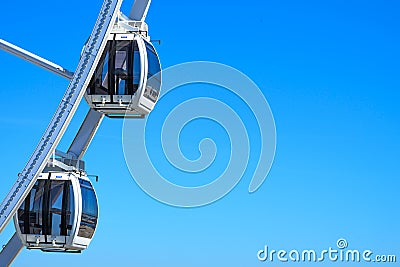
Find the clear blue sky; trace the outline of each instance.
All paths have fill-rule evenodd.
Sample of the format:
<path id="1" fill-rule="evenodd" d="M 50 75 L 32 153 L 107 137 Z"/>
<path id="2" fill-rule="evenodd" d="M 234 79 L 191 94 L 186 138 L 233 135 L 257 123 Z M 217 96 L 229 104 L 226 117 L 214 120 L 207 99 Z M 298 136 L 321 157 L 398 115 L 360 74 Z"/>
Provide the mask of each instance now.
<path id="1" fill-rule="evenodd" d="M 86 155 L 88 173 L 100 175 L 100 182 L 95 184 L 100 204 L 100 222 L 94 239 L 89 249 L 80 255 L 46 254 L 35 251 L 23 251 L 14 265 L 39 264 L 43 266 L 186 266 L 200 267 L 207 266 L 282 266 L 276 263 L 260 263 L 255 254 L 266 245 L 276 249 L 323 249 L 333 246 L 339 238 L 345 237 L 353 249 L 369 249 L 382 254 L 397 254 L 400 261 L 399 240 L 400 172 L 399 168 L 400 134 L 400 79 L 400 36 L 399 1 L 359 1 L 265 0 L 233 1 L 169 1 L 153 0 L 148 17 L 152 38 L 163 40 L 157 48 L 164 67 L 195 60 L 217 61 L 234 67 L 245 73 L 259 85 L 273 110 L 277 129 L 277 149 L 274 165 L 265 183 L 254 195 L 246 192 L 252 175 L 248 173 L 229 195 L 212 205 L 194 209 L 174 208 L 158 202 L 147 195 L 135 184 L 125 164 L 121 141 L 122 120 L 105 120 Z M 3 101 L 0 107 L 0 137 L 2 174 L 0 185 L 0 199 L 4 197 L 41 137 L 67 86 L 67 81 L 10 55 L 0 51 L 0 90 Z M 91 31 L 101 6 L 101 0 L 39 1 L 2 1 L 0 11 L 0 37 L 73 70 L 78 62 L 81 49 Z M 60 146 L 66 148 L 88 108 L 83 101 L 75 119 Z M 0 243 L 4 244 L 14 231 L 12 224 L 1 234 Z M 191 145 L 190 135 L 184 135 L 181 141 L 184 147 Z M 214 136 L 224 141 L 224 133 L 216 128 Z M 122 8 L 127 14 L 132 2 L 126 0 Z M 281 265 L 310 266 L 307 262 Z M 397 264 L 377 264 L 381 266 L 393 266 Z M 332 266 L 345 266 L 342 262 Z M 204 136 L 213 135 L 205 131 Z"/>

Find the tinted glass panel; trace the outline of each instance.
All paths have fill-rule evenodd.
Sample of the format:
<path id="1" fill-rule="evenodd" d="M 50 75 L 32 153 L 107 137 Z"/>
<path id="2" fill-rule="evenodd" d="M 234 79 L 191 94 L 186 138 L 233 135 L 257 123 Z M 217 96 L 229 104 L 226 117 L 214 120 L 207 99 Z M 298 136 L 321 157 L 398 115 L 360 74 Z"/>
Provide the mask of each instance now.
<path id="1" fill-rule="evenodd" d="M 50 235 L 59 236 L 64 236 L 69 235 L 72 228 L 74 207 L 74 201 L 72 185 L 70 181 L 38 180 L 18 211 L 18 220 L 21 231 L 24 234 Z"/>
<path id="2" fill-rule="evenodd" d="M 108 70 L 109 53 L 107 50 L 106 55 L 104 61 L 104 63 L 102 67 L 103 68 L 102 71 L 102 87 L 108 90 L 109 86 L 108 85 L 108 75 L 109 77 Z"/>
<path id="3" fill-rule="evenodd" d="M 134 43 L 133 66 L 133 85 L 134 93 L 138 90 L 141 72 L 140 55 L 138 46 L 136 40 Z"/>
<path id="4" fill-rule="evenodd" d="M 128 71 L 128 67 L 129 55 L 133 52 L 130 51 L 131 47 L 131 41 L 117 41 L 117 44 L 115 56 L 115 68 L 114 72 L 115 76 L 115 87 L 116 91 L 115 94 L 119 95 L 123 95 L 128 94 L 128 89 L 126 81 L 129 79 L 132 79 L 132 74 Z"/>
<path id="5" fill-rule="evenodd" d="M 94 234 L 97 223 L 98 216 L 98 212 L 97 199 L 94 191 L 91 185 L 86 181 L 80 179 L 82 199 L 82 215 L 81 222 L 78 234 L 78 236 L 88 238 L 92 238 Z"/>
<path id="6" fill-rule="evenodd" d="M 144 94 L 144 96 L 150 100 L 155 103 L 157 101 L 159 94 L 161 86 L 161 68 L 160 64 L 159 59 L 153 47 L 148 43 L 146 43 L 146 47 L 148 60 L 148 79 Z"/>
<path id="7" fill-rule="evenodd" d="M 89 94 L 96 95 L 108 95 L 110 91 L 109 88 L 110 81 L 110 76 L 108 73 L 109 71 L 110 51 L 112 47 L 112 41 L 108 41 L 107 45 L 101 58 L 96 69 L 89 86 L 88 89 Z"/>
<path id="8" fill-rule="evenodd" d="M 43 216 L 43 202 L 44 188 L 45 180 L 38 180 L 31 191 L 28 195 L 26 199 L 21 206 L 18 211 L 18 218 L 20 229 L 23 234 L 42 234 L 43 228 L 42 220 Z"/>
<path id="9" fill-rule="evenodd" d="M 60 236 L 61 234 L 61 224 L 62 206 L 64 183 L 63 181 L 52 181 L 50 191 L 50 215 L 49 220 L 50 220 L 49 224 L 51 225 L 51 234 L 53 235 Z"/>
<path id="10" fill-rule="evenodd" d="M 138 89 L 141 71 L 139 49 L 136 41 L 109 40 L 107 45 L 89 85 L 88 90 L 89 95 L 134 95 Z M 110 102 L 114 102 L 113 98 L 111 98 Z"/>
<path id="11" fill-rule="evenodd" d="M 146 46 L 148 58 L 149 67 L 148 72 L 148 76 L 149 78 L 157 74 L 161 71 L 161 67 L 160 64 L 159 59 L 154 49 L 150 44 L 146 43 Z M 159 78 L 158 76 L 157 78 Z"/>

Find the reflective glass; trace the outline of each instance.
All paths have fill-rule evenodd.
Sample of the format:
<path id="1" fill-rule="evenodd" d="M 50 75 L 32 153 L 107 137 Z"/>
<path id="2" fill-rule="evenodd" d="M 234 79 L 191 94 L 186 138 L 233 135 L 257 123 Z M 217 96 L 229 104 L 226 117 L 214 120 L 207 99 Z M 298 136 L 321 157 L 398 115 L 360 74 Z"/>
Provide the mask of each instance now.
<path id="1" fill-rule="evenodd" d="M 161 86 L 161 67 L 158 56 L 157 55 L 153 47 L 148 43 L 146 43 L 146 47 L 148 60 L 148 79 L 144 94 L 144 96 L 150 100 L 155 103 L 157 101 L 159 94 Z"/>
<path id="2" fill-rule="evenodd" d="M 134 43 L 133 64 L 133 81 L 132 79 L 133 85 L 133 92 L 131 93 L 135 94 L 139 87 L 141 72 L 140 54 L 139 49 L 139 48 L 136 40 Z"/>
<path id="3" fill-rule="evenodd" d="M 18 211 L 18 221 L 22 234 L 29 234 L 63 236 L 69 235 L 72 228 L 74 208 L 74 197 L 72 185 L 71 181 L 38 180 Z"/>
<path id="4" fill-rule="evenodd" d="M 98 216 L 98 212 L 97 199 L 94 191 L 91 185 L 89 186 L 86 184 L 89 182 L 80 179 L 82 199 L 82 213 L 81 222 L 78 234 L 78 236 L 88 238 L 92 238 L 94 234 L 97 223 Z"/>
<path id="5" fill-rule="evenodd" d="M 119 95 L 123 95 L 128 94 L 128 88 L 126 82 L 133 75 L 129 73 L 128 68 L 128 60 L 129 55 L 131 52 L 129 50 L 131 46 L 131 42 L 129 41 L 116 41 L 117 43 L 116 47 L 115 60 L 115 72 L 114 70 L 115 78 L 115 94 Z"/>
<path id="6" fill-rule="evenodd" d="M 106 52 L 106 56 L 104 60 L 104 63 L 102 71 L 102 87 L 106 88 L 107 90 L 108 88 L 108 76 L 109 76 L 108 72 L 108 68 L 109 54 L 110 53 Z"/>
<path id="7" fill-rule="evenodd" d="M 61 225 L 62 205 L 64 186 L 64 181 L 53 181 L 51 182 L 50 193 L 50 220 L 49 224 L 51 225 L 51 234 L 53 235 L 60 236 L 61 234 Z"/>

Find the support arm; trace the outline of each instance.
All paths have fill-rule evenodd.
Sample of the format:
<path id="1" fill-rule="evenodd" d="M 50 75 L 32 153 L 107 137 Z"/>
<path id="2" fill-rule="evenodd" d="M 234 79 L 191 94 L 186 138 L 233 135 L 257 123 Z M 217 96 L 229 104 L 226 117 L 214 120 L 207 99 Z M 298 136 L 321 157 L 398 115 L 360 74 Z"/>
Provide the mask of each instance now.
<path id="1" fill-rule="evenodd" d="M 32 53 L 12 44 L 1 39 L 0 40 L 0 49 L 1 49 L 36 65 L 50 71 L 63 77 L 67 79 L 71 80 L 73 76 L 73 72 L 70 71 L 58 65 L 47 60 Z"/>
<path id="2" fill-rule="evenodd" d="M 94 136 L 96 132 L 99 127 L 104 115 L 101 113 L 92 109 L 90 109 L 76 136 L 69 149 L 67 153 L 68 154 L 79 160 L 82 158 Z"/>
<path id="3" fill-rule="evenodd" d="M 131 10 L 130 15 L 129 17 L 133 20 L 138 21 L 144 21 L 147 15 L 148 10 L 151 3 L 151 0 L 135 0 Z"/>
<path id="4" fill-rule="evenodd" d="M 19 238 L 18 239 L 17 233 L 14 233 L 14 234 L 7 244 L 2 250 L 0 253 L 0 266 L 10 266 L 13 261 L 18 255 L 21 251 L 23 247 L 23 245 Z"/>

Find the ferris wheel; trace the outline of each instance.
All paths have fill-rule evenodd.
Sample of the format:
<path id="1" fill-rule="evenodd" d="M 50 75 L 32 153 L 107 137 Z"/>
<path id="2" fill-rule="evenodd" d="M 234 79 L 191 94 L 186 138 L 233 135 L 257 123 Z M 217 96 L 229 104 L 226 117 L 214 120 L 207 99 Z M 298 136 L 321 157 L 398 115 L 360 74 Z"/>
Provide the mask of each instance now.
<path id="1" fill-rule="evenodd" d="M 123 0 L 105 0 L 91 35 L 83 48 L 77 70 L 73 72 L 1 39 L 0 48 L 8 52 L 71 81 L 48 127 L 29 160 L 0 206 L 0 234 L 13 217 L 16 232 L 0 253 L 0 266 L 9 266 L 24 247 L 53 252 L 79 252 L 87 248 L 94 235 L 98 219 L 98 205 L 96 193 L 85 171 L 85 164 L 82 159 L 101 122 L 105 116 L 111 118 L 143 118 L 152 111 L 157 102 L 161 87 L 161 64 L 155 48 L 150 41 L 148 26 L 145 21 L 151 0 L 134 0 L 129 17 L 119 12 Z M 74 114 L 82 98 L 86 100 L 90 108 L 68 151 L 63 152 L 56 149 Z"/>

